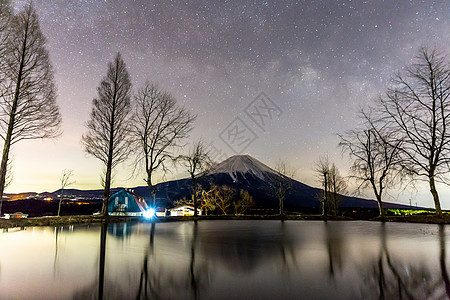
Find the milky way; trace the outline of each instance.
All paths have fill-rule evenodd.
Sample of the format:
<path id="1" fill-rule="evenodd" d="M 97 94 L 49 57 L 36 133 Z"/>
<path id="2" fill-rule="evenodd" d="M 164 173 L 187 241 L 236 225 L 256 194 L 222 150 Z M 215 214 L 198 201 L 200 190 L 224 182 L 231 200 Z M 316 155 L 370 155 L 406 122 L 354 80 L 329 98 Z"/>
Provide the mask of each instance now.
<path id="1" fill-rule="evenodd" d="M 79 140 L 85 129 L 83 124 L 89 117 L 91 101 L 96 94 L 96 87 L 106 71 L 106 66 L 117 51 L 121 52 L 129 68 L 135 90 L 146 81 L 153 82 L 172 93 L 187 108 L 198 115 L 193 139 L 202 137 L 227 156 L 243 151 L 272 166 L 278 158 L 284 159 L 297 170 L 297 179 L 312 185 L 317 185 L 312 169 L 318 156 L 328 153 L 345 174 L 350 163 L 339 152 L 336 134 L 358 126 L 357 111 L 386 89 L 391 75 L 411 61 L 421 45 L 435 46 L 445 53 L 450 53 L 450 3 L 446 1 L 166 1 L 82 1 L 44 0 L 34 2 L 40 17 L 42 29 L 47 38 L 59 93 L 58 99 L 64 120 L 64 135 L 54 142 L 32 142 L 17 146 L 15 150 L 15 180 L 10 189 L 17 191 L 25 186 L 35 190 L 56 189 L 61 170 L 65 168 L 74 169 L 79 189 L 99 187 L 100 164 L 83 154 Z M 281 110 L 261 128 L 244 111 L 262 91 Z M 256 136 L 244 150 L 231 147 L 220 136 L 237 117 Z M 125 165 L 117 170 L 115 186 L 131 186 L 144 184 L 140 177 L 129 179 L 129 167 Z M 25 154 L 32 147 L 40 161 Z M 174 170 L 169 179 L 182 176 L 182 170 Z M 15 1 L 15 6 L 20 7 L 25 1 Z M 47 178 L 39 183 L 36 177 Z"/>

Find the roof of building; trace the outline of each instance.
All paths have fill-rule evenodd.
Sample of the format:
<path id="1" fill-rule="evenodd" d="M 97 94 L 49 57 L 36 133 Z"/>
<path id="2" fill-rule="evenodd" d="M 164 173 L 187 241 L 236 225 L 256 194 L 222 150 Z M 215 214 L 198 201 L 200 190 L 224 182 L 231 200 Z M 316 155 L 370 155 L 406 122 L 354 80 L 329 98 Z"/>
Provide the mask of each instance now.
<path id="1" fill-rule="evenodd" d="M 123 189 L 111 195 L 109 200 L 108 211 L 114 211 L 115 209 L 115 204 L 114 199 L 122 194 L 126 194 L 130 196 L 134 200 L 133 202 L 129 201 L 127 204 L 131 209 L 137 211 L 138 208 L 142 212 L 147 210 L 148 206 L 144 198 L 136 194 L 129 190 Z M 119 204 L 123 204 L 125 203 L 121 203 Z M 132 204 L 135 203 L 135 205 Z"/>

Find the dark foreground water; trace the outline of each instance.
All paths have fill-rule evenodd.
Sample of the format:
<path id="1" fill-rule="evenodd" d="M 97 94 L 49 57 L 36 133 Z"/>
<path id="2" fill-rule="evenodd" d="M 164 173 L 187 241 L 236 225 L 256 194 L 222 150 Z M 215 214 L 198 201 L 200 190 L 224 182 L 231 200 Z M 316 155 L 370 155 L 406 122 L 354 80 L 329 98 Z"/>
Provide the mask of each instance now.
<path id="1" fill-rule="evenodd" d="M 0 234 L 0 299 L 93 299 L 101 297 L 105 299 L 190 299 L 381 299 L 443 299 L 450 295 L 450 285 L 446 253 L 450 239 L 450 227 L 434 225 L 393 223 L 297 221 L 201 221 L 196 224 L 188 222 L 152 224 L 111 224 L 107 226 L 35 227 L 24 230 L 14 229 Z"/>

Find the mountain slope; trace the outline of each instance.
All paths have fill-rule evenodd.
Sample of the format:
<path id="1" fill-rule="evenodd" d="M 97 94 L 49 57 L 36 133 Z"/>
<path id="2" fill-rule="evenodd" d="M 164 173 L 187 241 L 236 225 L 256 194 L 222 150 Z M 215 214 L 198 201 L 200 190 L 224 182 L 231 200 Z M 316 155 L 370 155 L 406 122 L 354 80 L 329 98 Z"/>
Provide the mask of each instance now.
<path id="1" fill-rule="evenodd" d="M 205 189 L 209 188 L 211 184 L 230 186 L 238 190 L 247 190 L 253 197 L 258 207 L 275 209 L 279 207 L 278 199 L 276 195 L 276 189 L 280 174 L 263 163 L 248 155 L 235 155 L 212 167 L 208 174 L 200 179 L 199 182 Z M 290 181 L 291 189 L 285 197 L 285 210 L 319 209 L 320 204 L 317 200 L 321 190 L 307 185 L 293 179 L 286 179 Z M 180 180 L 166 182 L 158 185 L 157 197 L 161 204 L 169 205 L 175 200 L 183 198 L 190 198 L 192 188 L 190 179 L 182 179 Z M 376 201 L 354 197 L 343 196 L 340 206 L 342 208 L 370 208 L 377 209 L 378 205 Z M 410 208 L 408 206 L 392 203 L 385 203 L 385 208 Z"/>
<path id="2" fill-rule="evenodd" d="M 277 209 L 279 205 L 276 193 L 276 185 L 279 181 L 279 175 L 276 171 L 252 157 L 248 155 L 235 155 L 216 165 L 204 176 L 198 180 L 199 184 L 206 190 L 210 188 L 211 184 L 230 186 L 237 190 L 247 190 L 253 197 L 257 207 L 264 208 Z M 307 185 L 293 179 L 290 179 L 291 189 L 285 197 L 285 209 L 288 211 L 317 211 L 320 205 L 319 201 L 317 200 L 321 190 Z M 164 207 L 173 207 L 174 201 L 191 197 L 192 187 L 191 181 L 188 177 L 183 179 L 164 182 L 156 185 L 157 190 L 156 195 L 157 205 Z M 378 209 L 377 201 L 354 197 L 344 196 L 339 206 L 342 208 L 363 208 Z M 82 197 L 101 200 L 103 190 L 89 190 L 85 191 L 69 189 L 64 193 Z M 143 197 L 148 201 L 152 200 L 148 186 L 139 186 L 131 189 L 137 194 Z M 385 208 L 409 208 L 409 206 L 385 202 Z M 115 188 L 111 193 L 119 189 Z"/>

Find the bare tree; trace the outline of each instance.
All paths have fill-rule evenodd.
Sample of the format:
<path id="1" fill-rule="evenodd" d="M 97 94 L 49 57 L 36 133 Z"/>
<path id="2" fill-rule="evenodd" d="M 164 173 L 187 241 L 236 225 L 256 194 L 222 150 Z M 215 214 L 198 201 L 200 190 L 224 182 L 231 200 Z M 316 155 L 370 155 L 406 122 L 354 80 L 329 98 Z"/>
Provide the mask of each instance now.
<path id="1" fill-rule="evenodd" d="M 339 205 L 342 198 L 342 193 L 344 193 L 346 189 L 347 185 L 345 180 L 340 174 L 339 170 L 335 164 L 330 162 L 327 155 L 319 158 L 319 159 L 316 163 L 315 172 L 317 173 L 319 181 L 323 187 L 323 190 L 319 196 L 319 199 L 321 203 L 321 212 L 323 216 L 328 212 L 337 215 L 339 210 Z"/>
<path id="2" fill-rule="evenodd" d="M 186 167 L 189 174 L 191 178 L 192 186 L 192 201 L 194 208 L 194 216 L 197 216 L 198 202 L 197 200 L 199 191 L 198 189 L 197 180 L 203 176 L 207 174 L 207 170 L 211 167 L 211 160 L 209 157 L 208 153 L 202 140 L 194 142 L 191 148 L 186 155 L 182 155 L 178 157 L 182 164 Z"/>
<path id="3" fill-rule="evenodd" d="M 82 136 L 81 142 L 84 148 L 85 152 L 101 161 L 105 164 L 105 172 L 102 181 L 104 188 L 102 215 L 106 215 L 110 192 L 112 171 L 116 166 L 127 158 L 129 147 L 126 137 L 130 128 L 130 120 L 129 116 L 130 110 L 131 86 L 130 77 L 125 64 L 120 54 L 118 52 L 114 61 L 109 63 L 107 74 L 102 80 L 99 87 L 97 88 L 98 98 L 93 99 L 93 105 L 90 119 L 86 125 L 88 132 Z"/>
<path id="4" fill-rule="evenodd" d="M 248 191 L 244 190 L 240 190 L 240 198 L 233 202 L 233 206 L 235 214 L 237 215 L 241 215 L 245 213 L 249 208 L 255 205 L 255 203 L 252 196 L 250 195 Z"/>
<path id="5" fill-rule="evenodd" d="M 2 200 L 7 174 L 11 146 L 21 140 L 57 137 L 60 133 L 61 118 L 56 101 L 56 88 L 54 83 L 53 72 L 45 46 L 46 40 L 41 31 L 37 15 L 32 4 L 28 4 L 17 14 L 11 17 L 9 30 L 6 39 L 2 70 L 4 77 L 1 83 L 0 92 L 0 135 L 4 141 L 0 172 L 0 200 Z"/>
<path id="6" fill-rule="evenodd" d="M 398 134 L 403 141 L 400 153 L 403 168 L 414 177 L 428 182 L 435 206 L 437 215 L 442 215 L 439 197 L 436 186 L 436 182 L 446 182 L 444 176 L 449 172 L 450 154 L 450 137 L 449 133 L 450 119 L 450 68 L 445 56 L 441 54 L 435 49 L 430 49 L 422 47 L 411 66 L 406 68 L 405 74 L 398 73 L 393 80 L 393 84 L 388 90 L 385 97 L 379 97 L 380 110 L 382 114 L 380 121 L 388 124 L 390 132 Z"/>
<path id="7" fill-rule="evenodd" d="M 214 211 L 216 208 L 216 204 L 214 194 L 214 189 L 211 189 L 207 191 L 205 190 L 201 190 L 200 201 L 202 205 L 202 209 L 204 210 L 206 216 L 209 210 L 210 211 Z"/>
<path id="8" fill-rule="evenodd" d="M 215 206 L 221 210 L 224 215 L 227 215 L 228 208 L 231 206 L 233 198 L 235 197 L 236 192 L 233 188 L 224 185 L 220 186 L 213 185 L 211 188 L 213 191 L 213 196 L 214 198 Z"/>
<path id="9" fill-rule="evenodd" d="M 144 87 L 140 89 L 135 97 L 135 105 L 131 132 L 132 138 L 132 143 L 136 158 L 135 170 L 143 169 L 146 175 L 144 179 L 150 189 L 152 196 L 153 205 L 156 204 L 155 194 L 156 192 L 153 181 L 153 176 L 158 170 L 167 171 L 166 164 L 168 160 L 174 160 L 173 148 L 181 145 L 181 141 L 186 138 L 192 129 L 192 125 L 196 117 L 189 113 L 185 108 L 178 105 L 176 99 L 170 94 L 159 89 L 157 86 L 147 83 Z"/>
<path id="10" fill-rule="evenodd" d="M 326 213 L 326 206 L 328 202 L 328 181 L 327 177 L 330 169 L 330 163 L 328 157 L 328 155 L 320 157 L 319 157 L 318 161 L 315 163 L 315 167 L 314 171 L 317 173 L 318 179 L 322 186 L 323 186 L 323 190 L 319 196 L 321 214 L 324 216 Z"/>
<path id="11" fill-rule="evenodd" d="M 339 145 L 343 151 L 348 153 L 353 162 L 350 169 L 351 177 L 358 182 L 357 192 L 361 192 L 361 189 L 371 187 L 377 200 L 379 209 L 379 215 L 384 218 L 384 213 L 382 200 L 383 192 L 396 184 L 402 176 L 397 176 L 399 171 L 397 166 L 400 162 L 399 152 L 402 147 L 402 139 L 398 138 L 395 133 L 388 133 L 383 127 L 377 128 L 371 118 L 370 111 L 362 111 L 361 114 L 365 123 L 366 129 L 357 129 L 346 132 L 344 135 L 339 135 L 341 139 Z"/>
<path id="12" fill-rule="evenodd" d="M 61 204 L 63 200 L 64 190 L 65 189 L 75 183 L 74 181 L 71 181 L 71 179 L 73 175 L 73 170 L 64 169 L 60 181 L 61 182 L 60 199 L 58 209 L 58 218 L 60 215 Z"/>
<path id="13" fill-rule="evenodd" d="M 329 194 L 327 198 L 328 198 L 329 208 L 331 213 L 336 216 L 339 212 L 339 206 L 342 199 L 342 195 L 346 190 L 347 186 L 347 182 L 345 180 L 341 175 L 336 165 L 332 163 L 327 176 L 328 182 L 327 186 Z"/>
<path id="14" fill-rule="evenodd" d="M 275 166 L 275 171 L 279 174 L 275 180 L 272 184 L 272 188 L 273 188 L 278 198 L 279 202 L 279 210 L 280 216 L 284 216 L 285 213 L 284 208 L 284 203 L 285 197 L 290 190 L 292 189 L 292 185 L 293 181 L 292 179 L 295 175 L 295 170 L 289 168 L 286 162 L 280 159 Z"/>

